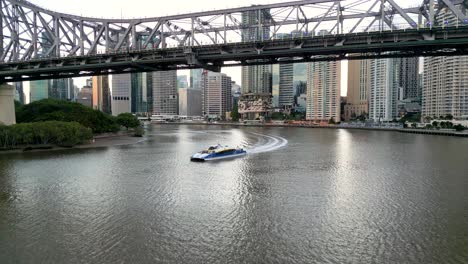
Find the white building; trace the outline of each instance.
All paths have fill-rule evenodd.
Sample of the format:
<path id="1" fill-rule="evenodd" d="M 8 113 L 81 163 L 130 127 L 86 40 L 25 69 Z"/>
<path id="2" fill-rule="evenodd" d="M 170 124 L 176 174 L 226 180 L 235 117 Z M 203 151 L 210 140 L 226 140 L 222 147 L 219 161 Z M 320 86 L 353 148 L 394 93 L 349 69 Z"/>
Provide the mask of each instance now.
<path id="1" fill-rule="evenodd" d="M 451 115 L 458 119 L 468 115 L 468 56 L 455 56 L 451 57 L 430 57 L 424 58 L 424 65 L 422 103 L 422 116 L 438 117 L 442 116 Z M 459 25 L 460 21 L 448 11 L 443 8 L 437 17 L 438 23 L 445 23 L 451 25 Z M 465 12 L 465 8 L 460 8 L 461 12 Z"/>
<path id="2" fill-rule="evenodd" d="M 203 75 L 202 92 L 203 102 L 202 107 L 204 116 L 215 117 L 222 119 L 226 118 L 226 113 L 231 111 L 232 107 L 232 90 L 231 92 L 232 86 L 231 78 L 225 74 L 212 72 L 204 70 Z"/>
<path id="3" fill-rule="evenodd" d="M 399 82 L 399 69 L 400 63 L 399 59 L 391 58 L 387 58 L 385 59 L 375 59 L 371 60 L 371 81 L 369 101 L 369 119 L 370 119 L 376 122 L 383 121 L 391 121 L 398 117 Z"/>
<path id="4" fill-rule="evenodd" d="M 200 89 L 186 88 L 181 88 L 178 90 L 179 94 L 179 115 L 182 116 L 202 116 L 202 92 Z"/>
<path id="5" fill-rule="evenodd" d="M 131 74 L 129 73 L 122 74 L 112 75 L 112 79 L 111 84 L 112 84 L 111 95 L 111 103 L 112 115 L 116 116 L 122 113 L 126 113 L 131 112 L 131 104 L 130 100 L 131 94 Z"/>

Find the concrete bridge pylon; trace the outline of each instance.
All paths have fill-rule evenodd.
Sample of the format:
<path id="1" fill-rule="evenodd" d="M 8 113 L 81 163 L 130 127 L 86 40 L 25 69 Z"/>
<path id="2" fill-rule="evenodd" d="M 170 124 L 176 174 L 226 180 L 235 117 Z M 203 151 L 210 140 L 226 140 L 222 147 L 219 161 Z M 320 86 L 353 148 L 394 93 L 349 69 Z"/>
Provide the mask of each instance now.
<path id="1" fill-rule="evenodd" d="M 14 101 L 15 87 L 7 84 L 0 84 L 0 124 L 9 125 L 15 124 L 16 122 L 15 112 Z"/>

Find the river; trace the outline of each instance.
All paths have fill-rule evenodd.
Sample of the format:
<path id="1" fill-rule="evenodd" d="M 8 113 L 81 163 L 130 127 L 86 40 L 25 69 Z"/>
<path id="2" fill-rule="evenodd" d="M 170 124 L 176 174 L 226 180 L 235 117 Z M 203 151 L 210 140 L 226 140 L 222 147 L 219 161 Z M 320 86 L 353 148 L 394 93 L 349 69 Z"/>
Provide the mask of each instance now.
<path id="1" fill-rule="evenodd" d="M 406 134 L 394 132 L 292 128 L 239 128 L 207 126 L 152 125 L 145 141 L 132 145 L 102 148 L 0 155 L 0 264 L 18 263 L 468 263 L 468 140 L 463 138 Z M 249 153 L 245 158 L 205 163 L 191 163 L 188 158 L 195 152 L 217 143 L 246 147 Z"/>

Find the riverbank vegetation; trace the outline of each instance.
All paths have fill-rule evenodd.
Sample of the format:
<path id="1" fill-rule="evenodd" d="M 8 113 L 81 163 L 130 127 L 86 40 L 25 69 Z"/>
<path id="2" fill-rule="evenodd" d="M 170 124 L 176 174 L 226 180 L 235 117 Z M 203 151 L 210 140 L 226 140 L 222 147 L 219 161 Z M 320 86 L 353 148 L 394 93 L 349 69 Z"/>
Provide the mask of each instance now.
<path id="1" fill-rule="evenodd" d="M 35 146 L 49 146 L 72 147 L 76 145 L 81 144 L 93 139 L 93 134 L 91 129 L 87 128 L 76 122 L 47 121 L 43 122 L 29 123 L 24 123 L 8 126 L 0 126 L 0 149 L 4 150 L 8 150 L 22 148 L 26 149 Z"/>
<path id="2" fill-rule="evenodd" d="M 51 99 L 44 99 L 27 105 L 23 105 L 18 102 L 15 102 L 16 115 L 18 124 L 10 126 L 0 125 L 0 150 L 50 148 L 57 146 L 62 147 L 70 147 L 90 141 L 95 135 L 109 133 L 116 133 L 124 127 L 128 130 L 132 128 L 135 136 L 142 136 L 145 132 L 140 127 L 140 123 L 138 118 L 129 113 L 122 114 L 116 117 L 77 103 Z"/>
<path id="3" fill-rule="evenodd" d="M 16 115 L 18 123 L 28 123 L 50 121 L 73 122 L 77 122 L 83 126 L 91 129 L 94 134 L 120 131 L 120 127 L 116 119 L 110 115 L 83 105 L 79 103 L 50 99 L 45 99 L 39 101 L 33 102 L 29 104 L 20 106 L 17 110 Z"/>

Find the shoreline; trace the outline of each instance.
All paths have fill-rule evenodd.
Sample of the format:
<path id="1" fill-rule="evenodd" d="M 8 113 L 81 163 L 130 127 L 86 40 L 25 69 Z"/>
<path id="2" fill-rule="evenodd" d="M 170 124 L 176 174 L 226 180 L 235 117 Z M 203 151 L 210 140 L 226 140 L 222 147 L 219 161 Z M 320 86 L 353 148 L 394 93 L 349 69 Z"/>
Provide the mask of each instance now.
<path id="1" fill-rule="evenodd" d="M 251 124 L 231 123 L 227 122 L 217 123 L 185 122 L 151 122 L 152 125 L 197 125 L 220 126 L 245 127 L 270 127 L 293 128 L 318 129 L 345 129 L 356 130 L 379 131 L 383 131 L 414 134 L 434 135 L 441 136 L 464 137 L 468 138 L 468 132 L 463 133 L 463 132 L 448 131 L 432 130 L 414 129 L 404 128 L 367 127 L 335 126 L 318 126 L 303 125 L 289 124 Z"/>
<path id="2" fill-rule="evenodd" d="M 127 134 L 123 135 L 116 134 L 118 135 L 99 135 L 95 138 L 94 142 L 91 142 L 71 147 L 49 146 L 31 146 L 33 149 L 25 151 L 25 148 L 21 148 L 9 150 L 0 150 L 0 155 L 5 154 L 13 154 L 32 153 L 52 151 L 72 150 L 81 149 L 90 149 L 105 148 L 109 147 L 131 145 L 136 144 L 142 142 L 147 139 L 143 137 L 134 137 Z"/>

